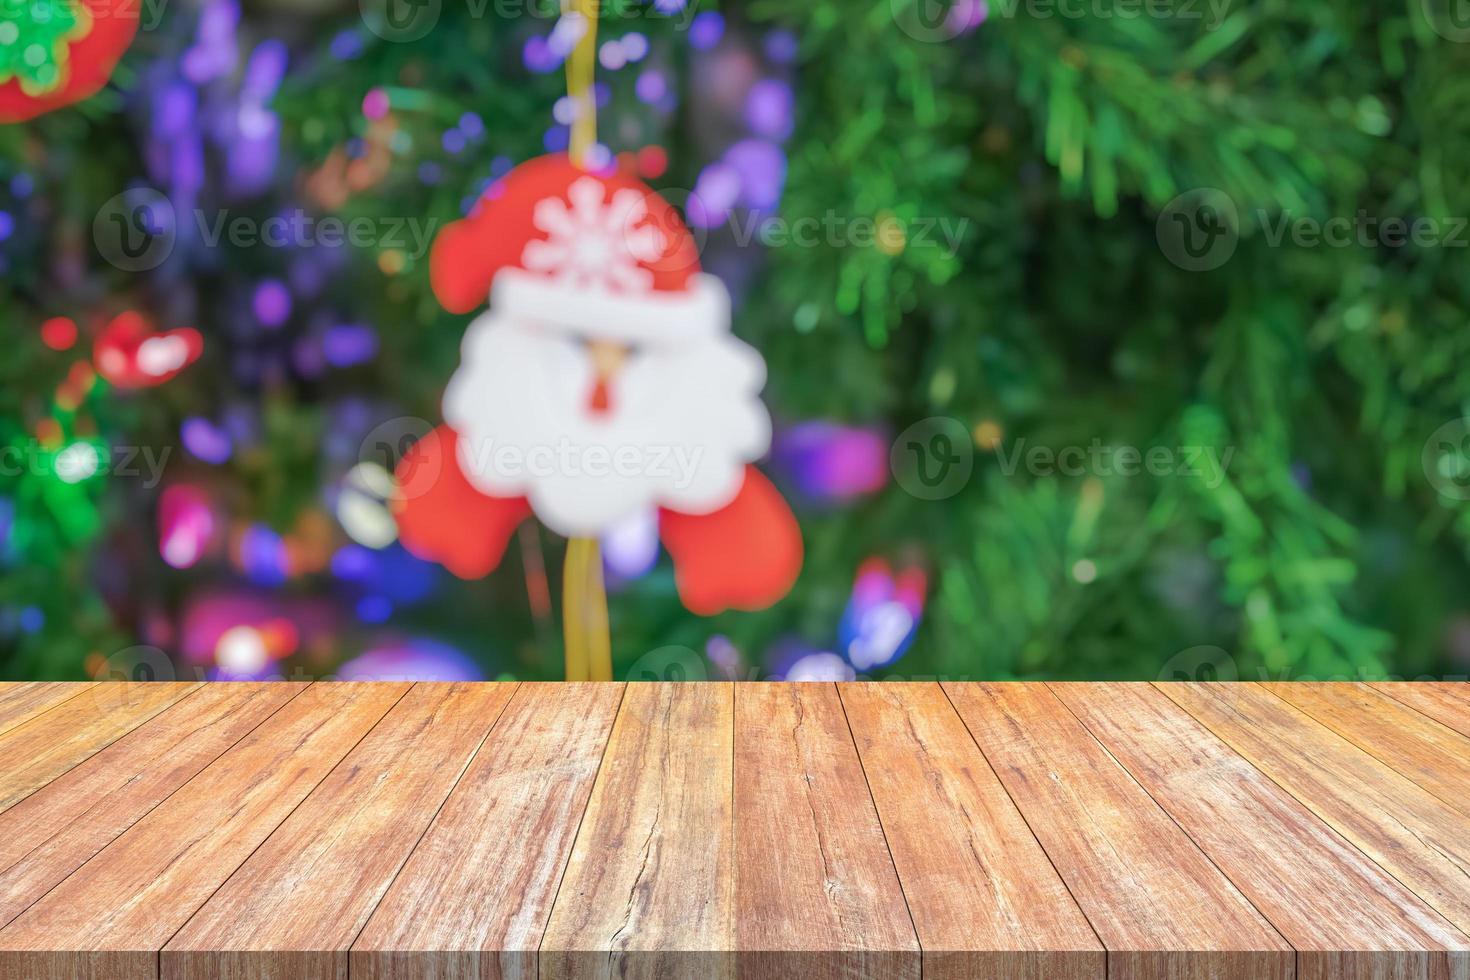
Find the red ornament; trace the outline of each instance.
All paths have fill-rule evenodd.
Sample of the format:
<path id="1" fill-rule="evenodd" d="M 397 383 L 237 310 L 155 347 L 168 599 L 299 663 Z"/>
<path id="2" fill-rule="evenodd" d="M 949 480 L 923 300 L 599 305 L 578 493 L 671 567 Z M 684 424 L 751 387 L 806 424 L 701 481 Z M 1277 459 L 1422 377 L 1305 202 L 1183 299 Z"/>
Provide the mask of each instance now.
<path id="1" fill-rule="evenodd" d="M 134 38 L 142 10 L 140 0 L 25 0 L 13 5 L 9 17 L 0 18 L 0 31 L 9 36 L 16 55 L 10 59 L 0 58 L 0 123 L 21 122 L 92 96 L 108 82 L 117 63 Z"/>
<path id="2" fill-rule="evenodd" d="M 635 177 L 625 173 L 588 173 L 560 155 L 533 159 L 510 173 L 474 215 L 443 230 L 430 257 L 432 287 L 446 309 L 463 314 L 491 302 L 467 333 L 464 362 L 445 393 L 446 424 L 415 446 L 398 467 L 400 538 L 409 550 L 464 577 L 482 576 L 497 567 L 515 527 L 530 514 L 568 538 L 596 538 L 637 513 L 657 507 L 662 539 L 674 560 L 680 597 L 697 614 L 766 607 L 786 594 L 800 571 L 803 549 L 799 527 L 780 493 L 750 464 L 769 449 L 770 421 L 758 397 L 766 372 L 758 354 L 729 334 L 729 298 L 722 283 L 701 271 L 696 244 L 675 209 Z"/>
<path id="3" fill-rule="evenodd" d="M 48 347 L 56 351 L 64 351 L 70 349 L 75 344 L 78 337 L 78 329 L 74 321 L 65 317 L 56 317 L 47 320 L 42 323 L 40 330 L 42 342 Z"/>
<path id="4" fill-rule="evenodd" d="M 640 175 L 647 179 L 658 179 L 666 173 L 668 164 L 667 153 L 660 145 L 650 145 L 642 148 L 636 153 L 636 162 Z"/>
<path id="5" fill-rule="evenodd" d="M 441 563 L 455 575 L 467 579 L 482 577 L 497 568 L 514 531 L 532 512 L 525 498 L 496 498 L 480 493 L 469 483 L 455 458 L 457 435 L 442 425 L 414 445 L 399 463 L 395 473 L 400 495 L 394 503 L 402 543 L 414 554 Z"/>
<path id="6" fill-rule="evenodd" d="M 93 360 L 99 375 L 119 389 L 135 389 L 155 386 L 171 380 L 201 356 L 203 345 L 202 335 L 194 328 L 182 328 L 163 333 L 156 332 L 140 313 L 129 311 L 114 318 L 97 338 L 93 350 Z"/>

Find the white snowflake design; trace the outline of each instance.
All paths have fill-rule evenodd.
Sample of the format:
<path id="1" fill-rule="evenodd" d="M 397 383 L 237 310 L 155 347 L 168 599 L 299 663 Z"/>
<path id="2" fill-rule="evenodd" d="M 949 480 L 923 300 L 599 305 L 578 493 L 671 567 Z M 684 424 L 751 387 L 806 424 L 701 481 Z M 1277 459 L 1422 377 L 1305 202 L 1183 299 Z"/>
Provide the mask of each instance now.
<path id="1" fill-rule="evenodd" d="M 533 218 L 537 228 L 548 233 L 549 239 L 531 241 L 523 252 L 522 263 L 528 270 L 549 273 L 558 281 L 575 288 L 597 288 L 625 291 L 649 290 L 653 274 L 639 263 L 652 263 L 662 256 L 666 243 L 665 235 L 648 219 L 648 209 L 643 193 L 629 188 L 618 190 L 605 204 L 603 184 L 593 177 L 584 176 L 575 181 L 568 190 L 571 208 L 559 197 L 546 198 L 536 205 Z"/>

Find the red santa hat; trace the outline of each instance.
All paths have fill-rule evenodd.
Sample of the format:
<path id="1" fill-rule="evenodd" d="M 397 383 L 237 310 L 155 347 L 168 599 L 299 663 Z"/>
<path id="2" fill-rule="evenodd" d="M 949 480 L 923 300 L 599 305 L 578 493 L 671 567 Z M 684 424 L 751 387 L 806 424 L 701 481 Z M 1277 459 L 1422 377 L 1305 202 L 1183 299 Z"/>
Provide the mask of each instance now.
<path id="1" fill-rule="evenodd" d="M 431 256 L 431 279 L 436 296 L 450 312 L 468 313 L 488 300 L 498 314 L 529 319 L 570 331 L 632 342 L 726 330 L 729 322 L 729 296 L 720 280 L 701 271 L 696 243 L 675 209 L 644 183 L 628 174 L 597 174 L 578 168 L 564 154 L 536 158 L 512 170 L 478 205 L 475 214 L 446 228 L 436 239 Z"/>

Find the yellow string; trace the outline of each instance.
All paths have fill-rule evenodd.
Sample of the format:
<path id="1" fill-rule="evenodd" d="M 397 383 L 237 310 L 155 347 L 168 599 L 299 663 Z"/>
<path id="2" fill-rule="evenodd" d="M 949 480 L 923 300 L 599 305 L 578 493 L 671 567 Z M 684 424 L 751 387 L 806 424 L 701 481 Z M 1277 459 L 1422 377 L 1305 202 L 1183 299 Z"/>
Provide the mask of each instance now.
<path id="1" fill-rule="evenodd" d="M 582 166 L 596 139 L 596 103 L 594 89 L 599 0 L 564 0 L 563 12 L 579 14 L 584 26 L 583 33 L 566 63 L 568 94 L 575 104 L 576 114 L 572 123 L 569 144 L 569 155 L 573 163 Z"/>
<path id="2" fill-rule="evenodd" d="M 585 597 L 586 573 L 585 546 L 588 539 L 574 538 L 569 540 L 564 563 L 563 619 L 565 644 L 565 680 L 570 681 L 589 680 L 588 654 L 587 650 L 588 636 L 585 620 L 586 601 Z"/>
<path id="3" fill-rule="evenodd" d="M 566 679 L 570 681 L 609 681 L 613 679 L 607 606 L 599 544 L 595 538 L 569 538 L 564 568 L 563 614 L 565 641 Z"/>
<path id="4" fill-rule="evenodd" d="M 564 569 L 563 613 L 567 680 L 611 681 L 613 677 L 607 605 L 599 543 L 595 538 L 571 538 L 568 543 Z M 596 140 L 596 109 L 594 87 L 598 6 L 601 0 L 564 0 L 563 12 L 580 14 L 584 30 L 566 64 L 568 92 L 576 107 L 569 143 L 569 155 L 573 163 L 583 166 Z"/>

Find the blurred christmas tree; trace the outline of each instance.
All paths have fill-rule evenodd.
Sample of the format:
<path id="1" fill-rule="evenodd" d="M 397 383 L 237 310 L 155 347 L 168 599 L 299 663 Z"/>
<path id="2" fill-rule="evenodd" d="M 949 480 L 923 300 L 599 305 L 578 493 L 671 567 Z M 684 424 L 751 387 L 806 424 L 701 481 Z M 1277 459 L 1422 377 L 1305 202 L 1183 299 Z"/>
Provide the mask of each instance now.
<path id="1" fill-rule="evenodd" d="M 767 468 L 798 503 L 808 562 L 794 594 L 770 612 L 699 619 L 682 611 L 650 527 L 632 525 L 605 541 L 619 675 L 1073 677 L 1413 675 L 1470 671 L 1470 526 L 1466 347 L 1470 38 L 1437 2 L 1025 0 L 844 0 L 711 6 L 607 2 L 599 39 L 600 132 L 605 148 L 679 204 L 704 240 L 704 262 L 737 294 L 736 331 L 766 354 L 778 443 Z M 526 527 L 508 564 L 484 582 L 460 582 L 402 551 L 387 508 L 393 462 L 435 421 L 466 320 L 442 312 L 428 288 L 426 251 L 434 229 L 465 214 L 515 162 L 566 146 L 571 111 L 561 71 L 573 34 L 548 3 L 203 1 L 143 7 L 139 34 L 105 92 L 0 132 L 0 310 L 11 353 L 0 365 L 0 677 L 69 677 L 203 669 L 219 675 L 557 677 L 561 663 L 554 597 L 563 541 Z"/>

